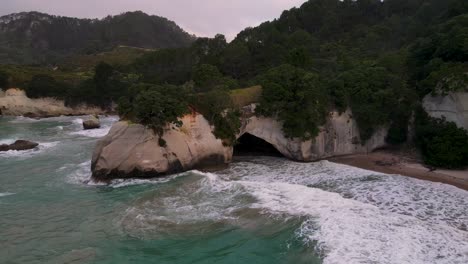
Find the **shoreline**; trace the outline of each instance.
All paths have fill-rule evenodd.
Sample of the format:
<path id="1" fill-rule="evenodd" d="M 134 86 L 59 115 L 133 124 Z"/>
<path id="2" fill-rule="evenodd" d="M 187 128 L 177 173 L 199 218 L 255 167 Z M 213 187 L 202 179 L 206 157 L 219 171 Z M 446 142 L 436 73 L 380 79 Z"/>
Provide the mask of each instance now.
<path id="1" fill-rule="evenodd" d="M 468 191 L 468 169 L 462 170 L 449 170 L 439 169 L 432 171 L 430 169 L 423 166 L 422 162 L 412 157 L 409 157 L 403 154 L 380 150 L 378 151 L 367 154 L 356 154 L 330 158 L 328 161 L 351 166 L 381 173 L 390 174 L 395 174 L 419 179 L 423 180 L 448 184 L 462 189 Z"/>

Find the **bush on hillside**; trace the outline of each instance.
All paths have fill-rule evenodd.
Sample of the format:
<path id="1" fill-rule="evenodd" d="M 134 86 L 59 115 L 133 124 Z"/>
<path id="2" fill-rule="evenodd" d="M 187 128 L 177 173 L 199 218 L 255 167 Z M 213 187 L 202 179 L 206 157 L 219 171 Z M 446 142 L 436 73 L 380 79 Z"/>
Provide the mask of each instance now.
<path id="1" fill-rule="evenodd" d="M 462 128 L 458 128 L 456 124 L 442 119 L 430 118 L 421 108 L 416 117 L 416 141 L 420 149 L 426 164 L 436 167 L 449 168 L 449 169 L 462 168 L 468 166 L 468 132 Z"/>

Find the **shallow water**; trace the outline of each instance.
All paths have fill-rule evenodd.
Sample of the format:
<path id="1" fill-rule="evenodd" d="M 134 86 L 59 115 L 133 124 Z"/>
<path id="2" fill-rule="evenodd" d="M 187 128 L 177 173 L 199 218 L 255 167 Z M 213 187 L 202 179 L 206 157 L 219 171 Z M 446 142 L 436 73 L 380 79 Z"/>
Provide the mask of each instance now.
<path id="1" fill-rule="evenodd" d="M 144 180 L 117 180 L 108 185 L 99 185 L 90 181 L 90 158 L 95 141 L 106 133 L 116 118 L 103 118 L 103 129 L 82 132 L 80 117 L 61 117 L 38 120 L 23 118 L 0 118 L 0 143 L 10 143 L 17 139 L 26 139 L 41 143 L 38 149 L 24 152 L 9 152 L 0 154 L 0 263 L 155 263 L 440 263 L 468 263 L 468 192 L 448 185 L 371 172 L 324 161 L 316 163 L 296 163 L 278 158 L 263 157 L 239 159 L 226 170 L 215 173 L 190 172 L 162 179 Z"/>

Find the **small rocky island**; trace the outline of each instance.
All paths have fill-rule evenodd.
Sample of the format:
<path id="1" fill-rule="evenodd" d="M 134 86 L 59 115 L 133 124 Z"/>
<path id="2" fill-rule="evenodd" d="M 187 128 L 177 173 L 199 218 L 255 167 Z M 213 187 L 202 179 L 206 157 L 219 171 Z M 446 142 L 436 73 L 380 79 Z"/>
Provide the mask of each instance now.
<path id="1" fill-rule="evenodd" d="M 25 140 L 18 140 L 11 144 L 4 144 L 0 145 L 0 152 L 11 151 L 21 151 L 28 150 L 36 148 L 36 147 L 40 145 L 37 143 Z"/>

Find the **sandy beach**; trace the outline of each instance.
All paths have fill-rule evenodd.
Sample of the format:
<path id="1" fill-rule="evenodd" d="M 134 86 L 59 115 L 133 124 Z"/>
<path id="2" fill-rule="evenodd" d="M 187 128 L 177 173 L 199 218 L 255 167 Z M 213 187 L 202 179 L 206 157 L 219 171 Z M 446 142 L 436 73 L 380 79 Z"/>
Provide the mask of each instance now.
<path id="1" fill-rule="evenodd" d="M 351 155 L 332 158 L 329 161 L 383 173 L 390 174 L 397 174 L 410 177 L 453 185 L 464 190 L 468 190 L 468 169 L 464 170 L 449 170 L 437 169 L 435 170 L 425 167 L 419 159 L 413 156 L 402 152 L 382 150 L 367 154 Z"/>

